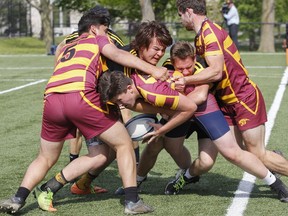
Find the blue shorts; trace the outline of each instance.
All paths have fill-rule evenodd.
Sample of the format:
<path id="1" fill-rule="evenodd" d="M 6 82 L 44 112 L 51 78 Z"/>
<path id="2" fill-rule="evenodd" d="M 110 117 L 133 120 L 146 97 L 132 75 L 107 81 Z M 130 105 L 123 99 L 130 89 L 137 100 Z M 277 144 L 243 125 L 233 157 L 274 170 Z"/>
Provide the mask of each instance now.
<path id="1" fill-rule="evenodd" d="M 211 140 L 215 140 L 221 137 L 227 133 L 230 129 L 228 124 L 223 114 L 220 110 L 198 116 L 194 116 L 192 119 L 185 122 L 172 130 L 165 134 L 165 136 L 172 138 L 176 138 L 186 136 L 187 139 L 192 133 L 196 131 L 197 133 L 197 139 L 210 138 Z M 167 121 L 161 118 L 160 123 L 164 125 Z"/>
<path id="2" fill-rule="evenodd" d="M 198 125 L 206 132 L 211 140 L 215 140 L 221 137 L 229 131 L 230 131 L 229 125 L 228 124 L 222 112 L 220 111 L 221 110 L 217 111 L 206 114 L 200 116 L 194 117 L 193 118 Z"/>
<path id="3" fill-rule="evenodd" d="M 197 132 L 197 137 L 198 141 L 200 139 L 209 138 L 209 137 L 201 127 L 192 119 L 187 121 L 165 134 L 166 137 L 172 138 L 176 138 L 186 136 L 186 139 L 190 137 L 194 132 Z M 160 121 L 161 124 L 165 124 L 167 121 L 162 118 Z"/>

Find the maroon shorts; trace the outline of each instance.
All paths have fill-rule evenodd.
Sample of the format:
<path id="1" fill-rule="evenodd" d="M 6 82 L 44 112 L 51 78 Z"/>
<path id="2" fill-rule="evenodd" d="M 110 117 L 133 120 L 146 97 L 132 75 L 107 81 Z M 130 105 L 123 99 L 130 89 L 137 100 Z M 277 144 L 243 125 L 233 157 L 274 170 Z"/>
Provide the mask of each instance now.
<path id="1" fill-rule="evenodd" d="M 106 105 L 101 105 L 99 95 L 96 91 L 85 92 L 79 92 L 60 94 L 56 93 L 47 95 L 44 100 L 41 137 L 46 140 L 54 142 L 74 138 L 76 135 L 76 128 L 78 128 L 85 138 L 88 139 L 92 138 L 100 134 L 112 126 L 117 121 L 119 117 L 116 113 L 111 111 Z"/>
<path id="2" fill-rule="evenodd" d="M 257 87 L 255 91 L 244 99 L 237 103 L 230 105 L 224 105 L 220 103 L 220 108 L 224 115 L 227 121 L 230 126 L 235 125 L 237 125 L 240 131 L 244 131 L 248 129 L 254 128 L 265 123 L 267 120 L 267 114 L 264 100 L 262 94 L 258 88 Z"/>

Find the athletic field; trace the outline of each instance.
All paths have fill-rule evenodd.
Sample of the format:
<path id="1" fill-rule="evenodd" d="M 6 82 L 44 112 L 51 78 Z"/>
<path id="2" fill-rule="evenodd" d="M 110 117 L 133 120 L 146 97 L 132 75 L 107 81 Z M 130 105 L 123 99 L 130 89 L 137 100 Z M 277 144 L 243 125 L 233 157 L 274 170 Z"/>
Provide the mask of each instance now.
<path id="1" fill-rule="evenodd" d="M 281 203 L 264 183 L 245 173 L 239 168 L 229 163 L 220 155 L 215 165 L 211 171 L 201 177 L 200 183 L 187 185 L 179 195 L 169 196 L 163 194 L 166 183 L 172 179 L 177 171 L 177 167 L 168 154 L 163 151 L 159 156 L 155 168 L 149 173 L 147 181 L 143 183 L 141 196 L 147 204 L 153 205 L 155 212 L 150 215 L 181 216 L 225 216 L 250 216 L 287 215 L 288 204 Z M 39 137 L 41 124 L 42 98 L 45 86 L 53 69 L 53 56 L 37 55 L 0 55 L 0 165 L 0 199 L 8 198 L 16 191 L 29 164 L 37 155 L 39 144 Z M 286 89 L 288 77 L 284 53 L 265 54 L 253 53 L 241 53 L 243 61 L 250 73 L 250 78 L 258 84 L 265 98 L 269 120 L 267 124 L 266 140 L 268 149 L 280 149 L 288 156 L 287 136 L 288 108 L 288 95 Z M 123 203 L 125 198 L 114 195 L 114 190 L 122 184 L 118 173 L 116 162 L 115 162 L 97 178 L 94 183 L 106 188 L 110 191 L 105 194 L 78 196 L 69 193 L 70 185 L 67 185 L 54 196 L 54 206 L 59 210 L 52 215 L 99 215 L 108 216 L 123 215 L 124 210 Z M 28 198 L 25 206 L 20 213 L 24 215 L 51 215 L 51 213 L 41 211 L 38 206 L 32 194 Z M 65 145 L 58 162 L 49 172 L 45 179 L 49 179 L 69 162 L 68 145 Z M 186 143 L 194 159 L 197 155 L 197 144 L 194 134 Z M 83 142 L 82 154 L 86 154 L 86 147 Z M 281 178 L 288 186 L 288 177 Z M 143 150 L 144 145 L 139 146 Z"/>

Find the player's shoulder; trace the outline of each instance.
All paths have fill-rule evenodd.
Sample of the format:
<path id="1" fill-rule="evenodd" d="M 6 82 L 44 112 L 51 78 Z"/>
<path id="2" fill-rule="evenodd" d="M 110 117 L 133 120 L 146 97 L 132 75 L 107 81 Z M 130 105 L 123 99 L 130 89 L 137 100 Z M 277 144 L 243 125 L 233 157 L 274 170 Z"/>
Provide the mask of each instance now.
<path id="1" fill-rule="evenodd" d="M 116 46 L 116 47 L 120 48 L 124 46 L 125 46 L 125 45 L 121 37 L 115 32 L 111 29 L 108 29 L 107 33 L 109 37 L 113 42 Z"/>
<path id="2" fill-rule="evenodd" d="M 69 43 L 70 43 L 79 37 L 79 35 L 78 31 L 75 31 L 73 32 L 67 36 L 64 38 L 66 39 L 64 39 L 66 44 Z"/>
<path id="3" fill-rule="evenodd" d="M 172 70 L 173 72 L 174 68 L 174 67 L 172 63 L 170 58 L 167 58 L 162 64 L 162 66 L 167 68 L 168 70 Z"/>

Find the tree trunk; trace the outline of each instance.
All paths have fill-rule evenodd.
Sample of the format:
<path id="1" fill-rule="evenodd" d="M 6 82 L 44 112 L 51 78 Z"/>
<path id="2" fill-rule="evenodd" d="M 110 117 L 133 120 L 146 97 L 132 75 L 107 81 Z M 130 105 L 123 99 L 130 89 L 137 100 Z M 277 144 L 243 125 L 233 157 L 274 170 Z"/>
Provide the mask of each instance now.
<path id="1" fill-rule="evenodd" d="M 262 24 L 261 28 L 261 32 L 260 43 L 258 51 L 263 52 L 275 52 L 274 33 L 275 12 L 275 9 L 274 4 L 275 4 L 274 0 L 263 0 L 262 7 L 262 16 L 261 20 L 263 24 Z"/>
<path id="2" fill-rule="evenodd" d="M 53 40 L 53 31 L 51 23 L 52 11 L 52 7 L 53 7 L 50 0 L 26 0 L 27 3 L 38 10 L 41 18 L 41 31 L 40 36 L 41 34 L 41 40 L 44 40 L 45 45 L 46 49 L 46 53 L 48 54 L 51 52 L 51 48 Z"/>
<path id="3" fill-rule="evenodd" d="M 51 19 L 52 5 L 50 5 L 50 0 L 40 0 L 40 13 L 42 26 L 43 36 L 43 41 L 44 39 L 47 54 L 49 54 L 51 50 L 50 51 L 53 39 L 53 32 L 51 23 Z"/>
<path id="4" fill-rule="evenodd" d="M 152 6 L 151 0 L 139 0 L 141 8 L 142 14 L 142 22 L 155 20 L 155 16 Z"/>

